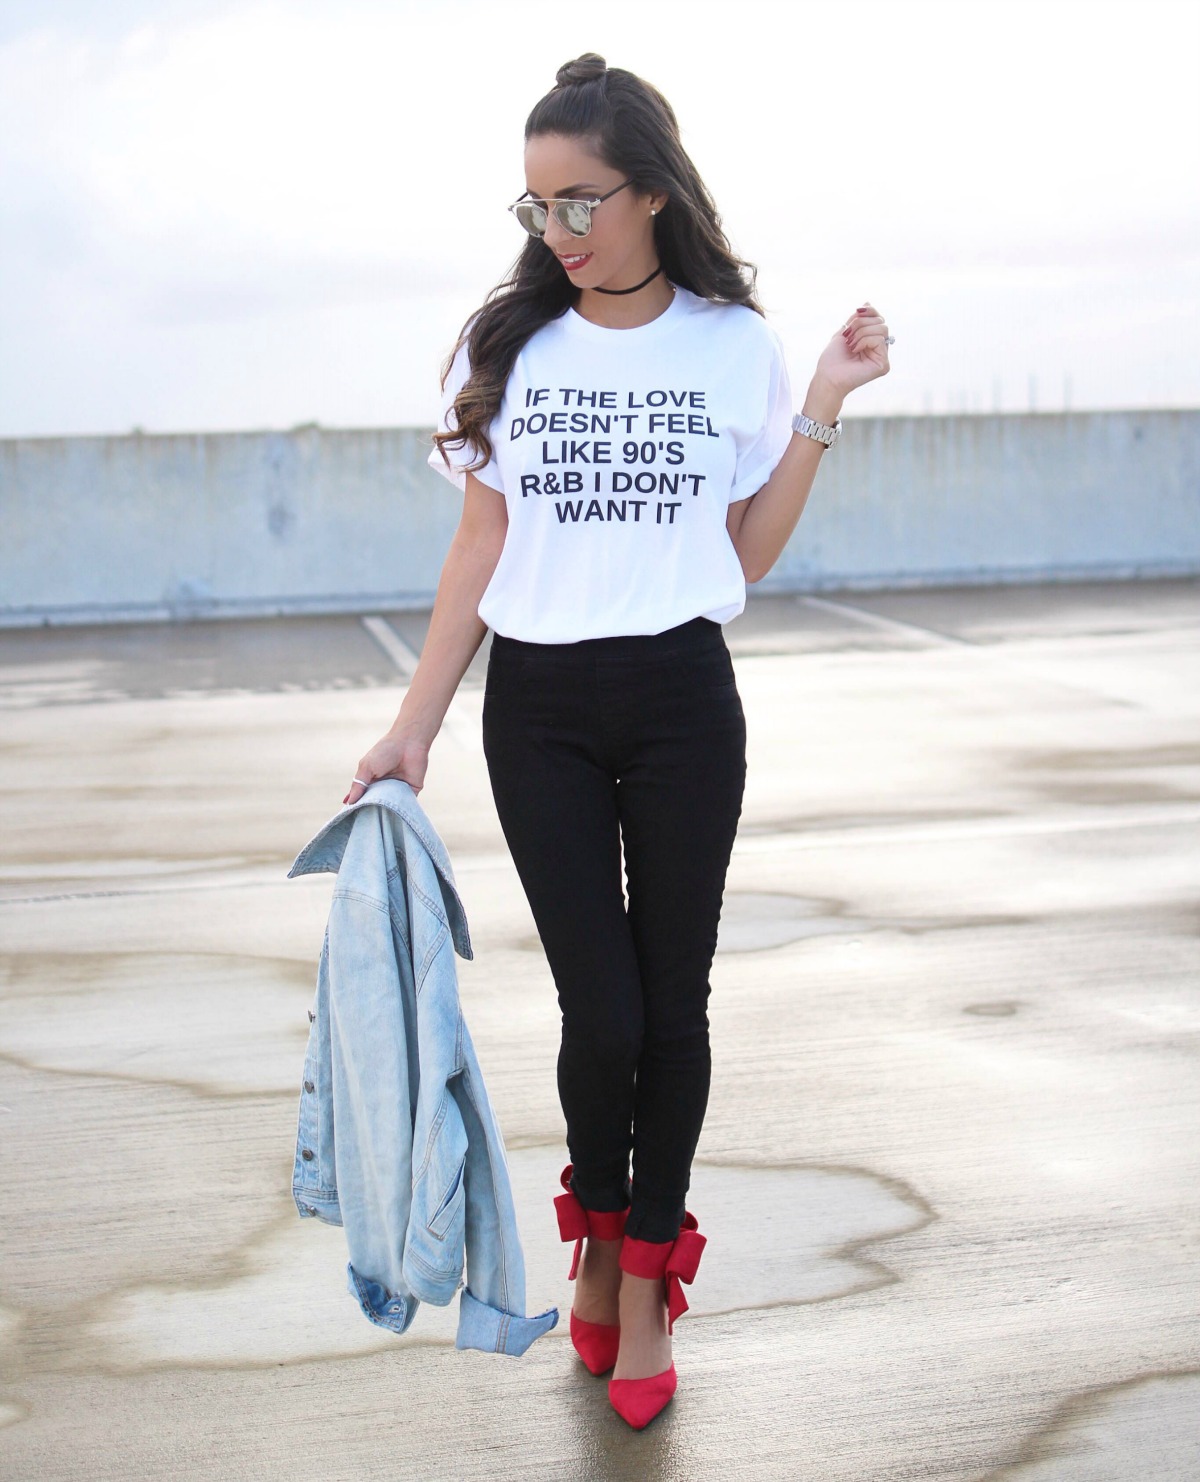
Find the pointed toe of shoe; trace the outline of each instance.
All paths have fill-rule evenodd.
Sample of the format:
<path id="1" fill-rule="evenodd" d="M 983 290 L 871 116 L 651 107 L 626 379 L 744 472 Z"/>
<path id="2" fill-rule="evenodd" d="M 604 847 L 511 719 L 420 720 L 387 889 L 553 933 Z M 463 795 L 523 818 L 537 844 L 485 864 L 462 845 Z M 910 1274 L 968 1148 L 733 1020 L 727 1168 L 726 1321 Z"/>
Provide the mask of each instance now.
<path id="1" fill-rule="evenodd" d="M 624 1420 L 635 1429 L 643 1429 L 667 1404 L 677 1390 L 677 1373 L 673 1361 L 671 1366 L 660 1374 L 638 1379 L 609 1379 L 608 1392 L 611 1405 Z"/>
<path id="2" fill-rule="evenodd" d="M 598 1376 L 613 1368 L 617 1359 L 621 1326 L 595 1323 L 578 1318 L 572 1309 L 569 1325 L 571 1340 L 579 1356 L 591 1373 Z"/>

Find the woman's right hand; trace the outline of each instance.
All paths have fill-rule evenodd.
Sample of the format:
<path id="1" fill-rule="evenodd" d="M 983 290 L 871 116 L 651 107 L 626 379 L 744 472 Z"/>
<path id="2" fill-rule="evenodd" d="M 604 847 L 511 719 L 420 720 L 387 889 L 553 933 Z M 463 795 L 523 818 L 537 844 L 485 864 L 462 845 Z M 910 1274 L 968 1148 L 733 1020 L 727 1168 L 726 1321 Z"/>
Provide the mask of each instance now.
<path id="1" fill-rule="evenodd" d="M 429 744 L 411 737 L 388 734 L 382 738 L 360 759 L 353 774 L 356 779 L 343 800 L 344 805 L 355 803 L 367 790 L 363 784 L 391 777 L 406 781 L 417 794 L 423 786 L 429 755 Z"/>

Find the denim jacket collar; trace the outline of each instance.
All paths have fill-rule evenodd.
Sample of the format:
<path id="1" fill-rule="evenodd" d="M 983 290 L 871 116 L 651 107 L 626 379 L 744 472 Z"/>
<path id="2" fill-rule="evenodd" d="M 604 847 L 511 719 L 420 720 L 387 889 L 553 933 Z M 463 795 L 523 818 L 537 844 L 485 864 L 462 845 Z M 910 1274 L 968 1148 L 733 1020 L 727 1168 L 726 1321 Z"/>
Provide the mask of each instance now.
<path id="1" fill-rule="evenodd" d="M 458 893 L 447 850 L 417 800 L 416 794 L 408 783 L 398 779 L 386 778 L 372 782 L 365 793 L 354 803 L 346 806 L 326 823 L 301 851 L 288 873 L 287 878 L 322 872 L 337 873 L 357 811 L 365 806 L 384 807 L 399 816 L 417 835 L 435 867 L 456 953 L 468 961 L 473 955 L 465 911 Z"/>

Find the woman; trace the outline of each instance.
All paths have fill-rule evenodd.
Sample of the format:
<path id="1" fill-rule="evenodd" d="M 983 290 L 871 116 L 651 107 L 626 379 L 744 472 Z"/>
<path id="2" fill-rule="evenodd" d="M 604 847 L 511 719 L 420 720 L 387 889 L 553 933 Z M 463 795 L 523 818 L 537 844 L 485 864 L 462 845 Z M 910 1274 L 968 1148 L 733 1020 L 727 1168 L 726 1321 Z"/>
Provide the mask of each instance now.
<path id="1" fill-rule="evenodd" d="M 446 410 L 429 462 L 464 490 L 463 515 L 442 572 L 423 655 L 393 727 L 360 761 L 346 803 L 382 776 L 422 786 L 430 747 L 467 665 L 492 628 L 482 736 L 497 811 L 551 967 L 563 1021 L 557 1078 L 570 1156 L 556 1204 L 562 1238 L 576 1240 L 571 1338 L 592 1373 L 608 1372 L 612 1405 L 638 1429 L 662 1409 L 677 1388 L 670 1335 L 705 1240 L 684 1202 L 708 1096 L 711 1066 L 706 1005 L 720 909 L 745 781 L 745 719 L 720 625 L 744 609 L 746 585 L 768 573 L 796 525 L 848 391 L 887 372 L 887 326 L 869 303 L 859 307 L 821 355 L 795 426 L 783 348 L 754 297 L 755 269 L 734 256 L 667 102 L 651 85 L 589 53 L 565 65 L 525 123 L 525 195 L 510 208 L 529 236 L 514 269 L 464 327 L 443 380 Z"/>

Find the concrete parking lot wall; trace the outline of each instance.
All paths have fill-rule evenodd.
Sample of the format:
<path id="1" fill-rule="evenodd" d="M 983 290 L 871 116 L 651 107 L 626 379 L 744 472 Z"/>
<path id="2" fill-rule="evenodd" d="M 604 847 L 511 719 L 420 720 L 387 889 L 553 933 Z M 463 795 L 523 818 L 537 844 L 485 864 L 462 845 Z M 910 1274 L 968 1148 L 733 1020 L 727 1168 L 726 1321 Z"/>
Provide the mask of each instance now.
<path id="1" fill-rule="evenodd" d="M 311 425 L 289 431 L 0 439 L 0 625 L 372 610 L 429 605 L 462 503 L 454 487 L 425 465 L 430 433 L 423 429 L 325 429 Z M 839 446 L 824 455 L 807 509 L 784 554 L 759 589 L 796 591 L 1183 574 L 1200 572 L 1200 410 L 847 417 Z"/>

